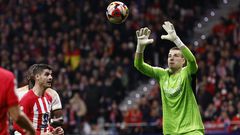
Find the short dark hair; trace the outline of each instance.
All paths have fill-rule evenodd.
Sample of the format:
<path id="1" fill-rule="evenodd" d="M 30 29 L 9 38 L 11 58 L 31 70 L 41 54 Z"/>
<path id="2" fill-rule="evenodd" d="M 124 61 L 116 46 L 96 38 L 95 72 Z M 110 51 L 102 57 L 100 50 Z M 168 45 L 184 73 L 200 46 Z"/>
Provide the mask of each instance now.
<path id="1" fill-rule="evenodd" d="M 50 65 L 44 64 L 32 64 L 34 65 L 30 66 L 27 72 L 27 77 L 28 85 L 29 89 L 33 88 L 33 87 L 35 84 L 35 78 L 34 78 L 36 74 L 38 74 L 42 72 L 43 72 L 44 69 L 47 69 L 52 70 L 52 67 Z"/>
<path id="2" fill-rule="evenodd" d="M 26 78 L 28 82 L 30 80 L 35 78 L 32 77 L 34 77 L 33 72 L 34 68 L 38 65 L 36 64 L 32 64 L 34 65 L 31 65 L 27 71 L 27 73 Z"/>
<path id="3" fill-rule="evenodd" d="M 35 81 L 33 73 L 34 68 L 38 65 L 36 64 L 34 64 L 30 66 L 27 72 L 27 76 L 26 76 L 28 84 L 28 88 L 31 89 L 32 89 L 35 84 Z"/>
<path id="4" fill-rule="evenodd" d="M 181 49 L 177 47 L 173 47 L 169 50 L 179 50 Z"/>
<path id="5" fill-rule="evenodd" d="M 33 72 L 33 76 L 34 76 L 43 72 L 44 69 L 47 69 L 52 70 L 52 67 L 50 65 L 44 64 L 36 64 L 36 66 L 34 67 L 32 71 L 33 71 L 32 74 Z"/>
<path id="6" fill-rule="evenodd" d="M 176 47 L 172 47 L 169 51 L 173 50 L 177 50 L 181 51 L 180 48 Z M 183 55 L 182 56 L 183 58 Z M 184 57 L 184 59 L 185 59 L 185 58 Z"/>

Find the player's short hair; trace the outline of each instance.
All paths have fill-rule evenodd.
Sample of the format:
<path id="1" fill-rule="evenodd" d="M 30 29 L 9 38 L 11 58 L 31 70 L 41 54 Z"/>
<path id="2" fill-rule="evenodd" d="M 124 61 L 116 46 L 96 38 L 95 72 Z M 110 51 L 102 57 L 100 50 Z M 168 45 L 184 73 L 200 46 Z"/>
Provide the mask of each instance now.
<path id="1" fill-rule="evenodd" d="M 35 82 L 33 72 L 34 68 L 38 65 L 36 64 L 32 64 L 34 65 L 30 66 L 27 72 L 27 76 L 26 76 L 28 83 L 29 90 L 30 89 L 32 89 L 35 84 Z"/>
<path id="2" fill-rule="evenodd" d="M 176 47 L 173 47 L 168 51 L 173 50 L 177 50 L 181 51 L 180 48 Z M 183 55 L 182 56 L 183 58 Z"/>
<path id="3" fill-rule="evenodd" d="M 27 76 L 28 84 L 29 89 L 33 88 L 33 87 L 35 84 L 35 78 L 34 78 L 36 74 L 42 73 L 44 69 L 47 69 L 52 70 L 52 67 L 50 65 L 44 64 L 32 64 L 34 65 L 30 66 L 27 72 Z"/>
<path id="4" fill-rule="evenodd" d="M 179 48 L 175 46 L 176 47 L 173 47 L 169 50 L 180 50 L 180 48 Z"/>
<path id="5" fill-rule="evenodd" d="M 32 72 L 34 76 L 43 72 L 44 69 L 52 70 L 52 67 L 50 65 L 44 64 L 35 64 L 37 65 L 33 68 L 33 72 Z"/>

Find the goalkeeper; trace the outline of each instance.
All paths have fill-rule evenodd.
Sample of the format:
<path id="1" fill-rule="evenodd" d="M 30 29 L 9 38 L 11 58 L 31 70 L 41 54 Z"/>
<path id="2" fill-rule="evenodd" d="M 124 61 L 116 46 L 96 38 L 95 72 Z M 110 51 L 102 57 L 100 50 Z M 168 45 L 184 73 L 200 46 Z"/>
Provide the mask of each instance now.
<path id="1" fill-rule="evenodd" d="M 171 48 L 168 54 L 168 68 L 164 69 L 160 67 L 153 67 L 148 64 L 144 62 L 144 50 L 147 44 L 153 43 L 153 39 L 148 39 L 151 32 L 148 28 L 142 28 L 136 31 L 137 39 L 137 47 L 134 62 L 134 66 L 142 73 L 150 77 L 154 78 L 159 82 L 161 90 L 162 101 L 163 117 L 163 133 L 167 135 L 174 135 L 178 134 L 189 135 L 204 135 L 204 128 L 201 117 L 197 102 L 195 96 L 196 74 L 198 67 L 195 58 L 189 49 L 187 48 L 176 34 L 174 27 L 171 23 L 167 21 L 162 26 L 167 33 L 167 35 L 162 35 L 160 39 L 165 39 L 174 42 L 177 47 Z M 185 62 L 186 62 L 186 66 L 184 67 Z"/>

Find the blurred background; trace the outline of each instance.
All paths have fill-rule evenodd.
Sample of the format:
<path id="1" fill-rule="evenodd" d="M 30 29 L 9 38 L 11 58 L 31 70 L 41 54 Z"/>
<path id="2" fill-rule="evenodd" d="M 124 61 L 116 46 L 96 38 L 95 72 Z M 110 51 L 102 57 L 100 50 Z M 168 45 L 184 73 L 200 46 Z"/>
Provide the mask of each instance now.
<path id="1" fill-rule="evenodd" d="M 118 26 L 108 22 L 105 13 L 110 0 L 0 0 L 0 65 L 14 72 L 20 87 L 26 84 L 24 77 L 29 66 L 35 63 L 46 63 L 54 67 L 54 83 L 53 87 L 59 94 L 62 101 L 64 113 L 64 126 L 65 134 L 98 135 L 119 135 L 123 134 L 130 135 L 136 134 L 147 135 L 162 135 L 162 117 L 160 88 L 156 82 L 138 72 L 133 66 L 133 61 L 136 44 L 135 30 L 147 26 L 152 30 L 151 38 L 155 39 L 154 43 L 145 49 L 145 61 L 154 66 L 166 67 L 168 51 L 174 44 L 160 39 L 161 34 L 165 34 L 161 26 L 166 19 L 173 23 L 178 34 L 183 41 L 193 52 L 197 60 L 199 68 L 197 88 L 198 92 L 198 101 L 205 127 L 206 134 L 215 135 L 240 134 L 240 26 L 240 0 L 137 0 L 121 1 L 128 6 L 130 13 L 126 21 Z"/>

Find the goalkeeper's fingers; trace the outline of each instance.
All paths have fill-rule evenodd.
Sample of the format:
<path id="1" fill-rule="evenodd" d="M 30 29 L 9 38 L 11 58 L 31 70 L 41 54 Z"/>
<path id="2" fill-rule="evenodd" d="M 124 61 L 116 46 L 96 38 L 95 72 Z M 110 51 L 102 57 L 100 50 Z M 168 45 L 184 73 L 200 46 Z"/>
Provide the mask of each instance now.
<path id="1" fill-rule="evenodd" d="M 146 26 L 145 28 L 141 28 L 141 29 L 136 31 L 136 36 L 139 37 L 144 35 L 148 37 L 149 37 L 149 36 L 151 32 L 151 30 L 149 30 Z"/>
<path id="2" fill-rule="evenodd" d="M 146 33 L 147 38 L 150 36 L 151 32 L 152 31 L 148 29 L 147 28 Z"/>
<path id="3" fill-rule="evenodd" d="M 136 31 L 136 36 L 139 37 L 140 35 L 139 34 L 139 30 Z"/>
<path id="4" fill-rule="evenodd" d="M 141 28 L 139 32 L 139 36 L 143 36 L 144 32 L 144 28 Z"/>
<path id="5" fill-rule="evenodd" d="M 168 33 L 171 31 L 175 31 L 175 29 L 173 25 L 173 24 L 168 21 L 164 22 L 164 24 L 162 26 L 164 30 Z"/>
<path id="6" fill-rule="evenodd" d="M 147 39 L 146 41 L 145 39 L 145 44 L 152 44 L 154 41 L 154 39 Z"/>
<path id="7" fill-rule="evenodd" d="M 139 37 L 143 36 L 144 32 L 144 28 L 140 28 L 142 29 L 136 31 L 136 36 Z"/>
<path id="8" fill-rule="evenodd" d="M 168 21 L 164 23 L 170 28 L 168 29 L 174 30 L 175 30 L 175 29 L 172 23 Z"/>
<path id="9" fill-rule="evenodd" d="M 169 35 L 163 35 L 162 34 L 161 39 L 169 40 Z"/>
<path id="10" fill-rule="evenodd" d="M 162 26 L 164 30 L 168 33 L 168 29 L 169 30 L 167 26 L 168 25 L 163 24 Z"/>

